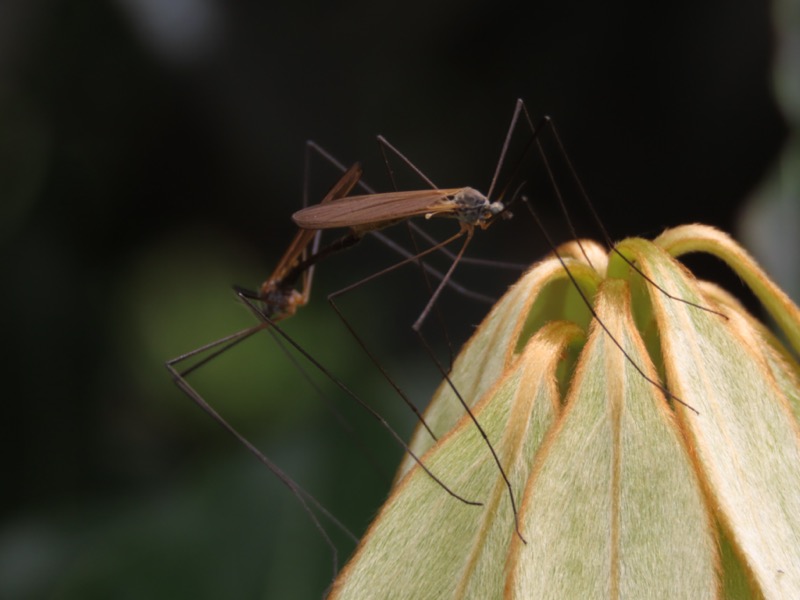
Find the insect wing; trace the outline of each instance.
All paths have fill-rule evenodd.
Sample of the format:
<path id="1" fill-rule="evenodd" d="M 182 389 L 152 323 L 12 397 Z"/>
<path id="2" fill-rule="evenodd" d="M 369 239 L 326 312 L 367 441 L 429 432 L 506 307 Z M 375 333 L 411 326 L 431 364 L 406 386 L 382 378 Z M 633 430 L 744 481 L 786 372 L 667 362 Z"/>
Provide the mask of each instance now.
<path id="1" fill-rule="evenodd" d="M 371 226 L 370 229 L 377 229 L 389 222 L 424 214 L 453 211 L 453 205 L 447 198 L 459 192 L 464 188 L 392 192 L 348 197 L 331 204 L 321 204 L 303 209 L 294 214 L 292 218 L 299 227 L 306 229 L 321 229 Z"/>

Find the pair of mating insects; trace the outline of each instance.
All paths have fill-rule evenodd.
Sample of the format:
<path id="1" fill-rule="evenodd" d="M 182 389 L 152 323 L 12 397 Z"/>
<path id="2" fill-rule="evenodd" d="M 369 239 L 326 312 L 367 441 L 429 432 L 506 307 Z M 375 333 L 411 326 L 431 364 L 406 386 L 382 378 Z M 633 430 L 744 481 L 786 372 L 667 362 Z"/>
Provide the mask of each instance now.
<path id="1" fill-rule="evenodd" d="M 611 241 L 572 167 L 557 132 L 548 118 L 541 127 L 534 127 L 523 102 L 518 100 L 488 194 L 484 195 L 470 187 L 405 191 L 348 196 L 361 179 L 361 168 L 357 163 L 348 169 L 319 204 L 301 210 L 292 216 L 300 229 L 272 274 L 256 292 L 235 288 L 239 297 L 261 319 L 261 323 L 168 361 L 166 365 L 178 385 L 205 411 L 240 441 L 293 492 L 333 551 L 336 564 L 335 548 L 309 504 L 343 528 L 323 507 L 225 420 L 186 382 L 187 375 L 233 345 L 263 329 L 272 328 L 379 421 L 420 466 L 449 494 L 468 504 L 481 504 L 461 497 L 434 475 L 381 416 L 317 362 L 275 324 L 291 316 L 309 300 L 314 267 L 322 258 L 355 244 L 367 234 L 416 216 L 456 218 L 460 223 L 460 229 L 456 234 L 416 255 L 409 255 L 396 266 L 415 261 L 463 236 L 465 240 L 413 327 L 423 341 L 419 329 L 464 254 L 476 227 L 485 229 L 499 217 L 509 215 L 502 200 L 490 200 L 515 129 L 520 121 L 527 123 L 531 133 L 523 154 L 536 146 L 550 178 L 557 199 L 575 240 L 576 236 L 563 200 L 559 192 L 538 136 L 546 127 L 551 132 L 591 214 L 610 247 Z M 589 298 L 584 295 L 530 204 L 525 202 L 543 237 L 558 258 L 592 314 L 597 317 Z M 509 481 L 494 449 L 467 404 L 453 386 L 456 396 L 483 436 L 505 481 L 515 517 L 517 510 Z M 318 244 L 320 229 L 349 228 L 350 232 L 320 250 Z M 610 338 L 639 373 L 675 402 L 683 403 L 658 382 L 649 378 L 629 356 L 607 329 Z M 177 368 L 179 364 L 209 352 L 208 356 L 181 371 Z M 395 152 L 410 166 L 409 161 L 380 136 L 381 144 Z M 656 284 L 650 281 L 652 285 L 671 298 L 679 301 Z M 448 372 L 437 363 L 449 385 Z M 422 425 L 427 427 L 421 415 L 414 409 Z M 641 272 L 623 256 L 624 260 L 635 270 Z M 413 410 L 413 404 L 403 397 Z"/>

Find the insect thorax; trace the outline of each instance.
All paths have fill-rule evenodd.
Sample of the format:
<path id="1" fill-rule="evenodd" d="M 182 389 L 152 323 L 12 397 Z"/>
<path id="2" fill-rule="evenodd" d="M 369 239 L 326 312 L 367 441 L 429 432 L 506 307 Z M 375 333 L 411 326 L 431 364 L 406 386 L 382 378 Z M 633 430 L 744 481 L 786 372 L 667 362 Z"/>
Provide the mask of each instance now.
<path id="1" fill-rule="evenodd" d="M 465 223 L 476 225 L 482 225 L 494 216 L 500 213 L 504 209 L 504 205 L 500 202 L 490 202 L 481 192 L 470 187 L 465 187 L 452 198 L 457 207 L 455 214 L 456 218 Z"/>

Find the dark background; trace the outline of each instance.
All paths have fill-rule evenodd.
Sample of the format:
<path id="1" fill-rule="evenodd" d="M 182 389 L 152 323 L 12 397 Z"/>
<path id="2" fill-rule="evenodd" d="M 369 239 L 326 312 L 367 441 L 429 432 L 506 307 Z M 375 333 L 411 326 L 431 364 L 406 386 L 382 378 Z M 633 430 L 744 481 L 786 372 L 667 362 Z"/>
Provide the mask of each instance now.
<path id="1" fill-rule="evenodd" d="M 788 134 L 770 93 L 772 41 L 769 6 L 762 2 L 684 2 L 647 6 L 621 2 L 504 2 L 306 3 L 122 0 L 106 2 L 11 1 L 0 9 L 0 220 L 4 402 L 2 526 L 0 530 L 0 597 L 271 597 L 319 597 L 331 577 L 330 552 L 287 490 L 174 387 L 162 361 L 254 322 L 229 291 L 232 282 L 254 287 L 267 276 L 293 234 L 289 215 L 300 206 L 305 139 L 313 138 L 346 163 L 361 159 L 372 186 L 390 188 L 373 136 L 383 133 L 441 186 L 487 187 L 516 99 L 523 98 L 535 119 L 550 114 L 612 238 L 655 235 L 668 226 L 698 221 L 734 232 L 740 203 L 758 186 Z M 197 388 L 359 535 L 384 497 L 400 453 L 386 432 L 373 426 L 324 377 L 315 378 L 356 432 L 344 431 L 297 369 L 265 335 L 214 364 L 197 378 Z M 286 328 L 364 398 L 377 403 L 405 438 L 413 422 L 329 310 L 323 296 L 393 260 L 373 239 L 320 268 L 312 304 Z M 407 329 L 425 303 L 426 292 L 415 272 L 401 273 L 349 295 L 342 304 L 381 360 L 419 405 L 424 405 L 439 377 Z M 530 220 L 520 213 L 477 237 L 469 255 L 528 264 L 549 250 Z M 464 340 L 486 309 L 448 292 L 442 300 L 456 344 Z M 511 272 L 463 267 L 460 282 L 496 296 L 516 277 Z M 532 198 L 559 242 L 572 236 L 549 198 Z M 309 176 L 312 200 L 318 200 L 337 175 L 320 161 Z M 599 236 L 575 194 L 568 199 L 582 236 Z M 353 546 L 338 538 L 342 564 Z M 433 228 L 440 237 L 455 230 L 446 222 Z"/>

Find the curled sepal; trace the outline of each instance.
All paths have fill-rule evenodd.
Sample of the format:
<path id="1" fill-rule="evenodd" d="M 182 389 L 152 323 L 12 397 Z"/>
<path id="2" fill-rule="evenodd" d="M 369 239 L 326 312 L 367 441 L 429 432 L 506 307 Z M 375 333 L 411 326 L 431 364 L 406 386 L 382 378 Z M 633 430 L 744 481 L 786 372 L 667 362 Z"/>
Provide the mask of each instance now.
<path id="1" fill-rule="evenodd" d="M 466 416 L 422 458 L 425 464 L 459 494 L 480 499 L 484 504 L 478 507 L 465 505 L 447 494 L 421 469 L 413 467 L 396 487 L 362 541 L 355 555 L 334 584 L 331 597 L 343 599 L 383 598 L 499 598 L 503 594 L 504 560 L 516 527 L 506 484 L 482 437 L 470 418 Z M 507 474 L 516 497 L 523 489 L 540 442 L 556 417 L 560 404 L 556 367 L 568 344 L 582 335 L 580 327 L 564 322 L 554 322 L 540 329 L 495 384 L 474 407 L 473 411 L 492 443 Z"/>
<path id="2" fill-rule="evenodd" d="M 674 257 L 693 252 L 704 252 L 715 256 L 730 266 L 748 285 L 780 327 L 796 351 L 800 353 L 800 310 L 789 298 L 766 274 L 746 251 L 725 233 L 706 225 L 694 224 L 682 226 L 667 230 L 654 240 L 654 243 Z"/>
<path id="3" fill-rule="evenodd" d="M 546 437 L 523 496 L 520 523 L 527 545 L 514 538 L 508 561 L 507 598 L 670 598 L 715 598 L 718 593 L 718 559 L 713 527 L 685 445 L 663 394 L 633 367 L 632 360 L 654 380 L 657 376 L 632 318 L 627 284 L 620 280 L 603 282 L 596 298 L 597 315 L 632 359 L 628 361 L 595 321 L 579 362 L 562 416 Z"/>
<path id="4" fill-rule="evenodd" d="M 711 505 L 736 554 L 744 563 L 754 589 L 765 598 L 800 598 L 800 428 L 785 393 L 786 380 L 776 381 L 779 373 L 761 351 L 767 345 L 737 312 L 731 310 L 727 318 L 670 299 L 656 289 L 648 289 L 660 337 L 665 370 L 670 390 L 699 413 L 694 413 L 676 404 L 675 408 L 697 460 L 701 481 L 709 496 Z M 706 306 L 711 302 L 710 297 L 702 294 L 696 282 L 685 270 L 674 268 L 672 260 L 660 249 L 641 240 L 627 240 L 619 246 L 621 251 L 635 259 L 647 276 L 675 297 Z M 796 307 L 784 304 L 777 307 L 774 299 L 781 295 L 770 294 L 773 309 L 782 311 L 785 332 L 798 330 Z M 769 291 L 771 285 L 759 280 L 759 289 Z M 740 255 L 737 260 L 740 267 L 745 261 Z"/>

